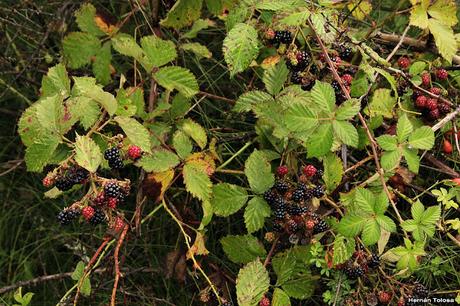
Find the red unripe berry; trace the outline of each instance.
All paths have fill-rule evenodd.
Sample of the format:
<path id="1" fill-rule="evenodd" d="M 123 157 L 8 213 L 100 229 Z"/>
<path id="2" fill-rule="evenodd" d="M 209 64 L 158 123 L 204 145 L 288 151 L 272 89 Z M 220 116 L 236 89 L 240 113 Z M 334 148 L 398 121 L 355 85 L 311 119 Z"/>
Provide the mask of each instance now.
<path id="1" fill-rule="evenodd" d="M 276 171 L 278 176 L 283 177 L 288 173 L 288 167 L 285 165 L 281 165 L 283 166 L 279 166 Z"/>
<path id="2" fill-rule="evenodd" d="M 437 100 L 433 98 L 429 98 L 426 103 L 426 108 L 430 109 L 428 110 L 433 110 L 437 109 L 438 105 Z"/>
<path id="3" fill-rule="evenodd" d="M 440 117 L 440 113 L 438 109 L 437 108 L 435 109 L 430 111 L 429 115 L 430 119 L 435 120 L 439 118 Z"/>
<path id="4" fill-rule="evenodd" d="M 455 178 L 451 180 L 452 182 L 459 186 L 460 186 L 460 178 Z"/>
<path id="5" fill-rule="evenodd" d="M 437 87 L 431 87 L 429 91 L 434 94 L 436 95 L 440 95 L 441 93 L 441 89 Z"/>
<path id="6" fill-rule="evenodd" d="M 81 212 L 83 217 L 84 217 L 87 221 L 93 217 L 95 212 L 94 208 L 90 206 L 87 206 L 83 208 Z"/>
<path id="7" fill-rule="evenodd" d="M 266 297 L 264 297 L 260 300 L 259 305 L 262 306 L 270 306 L 271 304 L 270 299 Z"/>
<path id="8" fill-rule="evenodd" d="M 423 86 L 429 86 L 431 81 L 431 79 L 430 74 L 425 72 L 421 75 L 422 83 Z"/>
<path id="9" fill-rule="evenodd" d="M 340 57 L 338 56 L 334 56 L 336 57 L 331 58 L 332 62 L 336 64 L 334 65 L 340 65 L 342 61 Z"/>
<path id="10" fill-rule="evenodd" d="M 98 206 L 102 206 L 105 202 L 106 198 L 105 200 L 105 195 L 103 191 L 101 192 L 94 198 L 93 203 Z"/>
<path id="11" fill-rule="evenodd" d="M 274 30 L 272 29 L 268 29 L 265 33 L 265 37 L 268 39 L 272 39 L 274 38 L 276 34 Z"/>
<path id="12" fill-rule="evenodd" d="M 128 155 L 130 159 L 135 160 L 141 157 L 142 153 L 142 152 L 141 148 L 135 145 L 131 145 L 128 150 Z"/>
<path id="13" fill-rule="evenodd" d="M 403 69 L 405 69 L 409 67 L 410 63 L 410 62 L 409 58 L 402 56 L 404 57 L 400 57 L 398 61 L 398 66 Z"/>
<path id="14" fill-rule="evenodd" d="M 313 227 L 314 229 L 316 223 L 315 222 L 314 220 L 310 219 L 308 219 L 305 224 L 306 228 L 309 230 L 313 230 Z M 460 181 L 460 178 L 459 179 Z"/>
<path id="15" fill-rule="evenodd" d="M 427 105 L 427 100 L 428 100 L 426 96 L 418 96 L 415 103 L 418 108 L 421 109 L 425 108 Z"/>
<path id="16" fill-rule="evenodd" d="M 346 86 L 347 85 L 351 85 L 352 81 L 353 81 L 353 77 L 349 74 L 345 74 L 341 77 L 342 79 Z"/>
<path id="17" fill-rule="evenodd" d="M 43 186 L 48 188 L 52 186 L 54 183 L 53 179 L 47 176 L 48 177 L 43 178 L 42 182 Z"/>
<path id="18" fill-rule="evenodd" d="M 440 80 L 447 80 L 448 76 L 448 72 L 444 69 L 441 68 L 436 71 L 436 77 Z"/>
<path id="19" fill-rule="evenodd" d="M 118 199 L 116 198 L 111 197 L 111 198 L 108 199 L 107 206 L 110 208 L 115 209 L 118 203 Z"/>
<path id="20" fill-rule="evenodd" d="M 313 177 L 316 174 L 317 170 L 315 166 L 311 165 L 306 165 L 302 170 L 305 175 L 309 177 Z"/>
<path id="21" fill-rule="evenodd" d="M 383 291 L 380 291 L 379 294 L 378 298 L 380 302 L 380 303 L 387 304 L 391 301 L 392 295 L 391 293 Z"/>
<path id="22" fill-rule="evenodd" d="M 122 231 L 125 225 L 125 223 L 121 217 L 116 217 L 112 226 L 112 230 L 113 229 L 117 232 L 118 232 Z"/>
<path id="23" fill-rule="evenodd" d="M 443 145 L 443 149 L 444 153 L 449 154 L 451 154 L 453 152 L 453 148 L 451 142 L 449 140 L 445 139 L 444 138 Z"/>

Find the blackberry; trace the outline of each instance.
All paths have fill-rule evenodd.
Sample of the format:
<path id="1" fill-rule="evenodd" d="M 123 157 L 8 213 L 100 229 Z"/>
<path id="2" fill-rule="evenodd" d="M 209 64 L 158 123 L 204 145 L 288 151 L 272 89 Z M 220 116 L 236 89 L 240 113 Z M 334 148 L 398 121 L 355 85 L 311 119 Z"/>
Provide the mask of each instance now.
<path id="1" fill-rule="evenodd" d="M 286 215 L 286 210 L 283 208 L 277 208 L 274 210 L 274 214 L 275 218 L 279 220 L 284 219 L 285 213 Z"/>
<path id="2" fill-rule="evenodd" d="M 289 233 L 294 233 L 298 231 L 299 229 L 299 225 L 293 220 L 289 220 L 287 223 L 287 229 Z"/>
<path id="3" fill-rule="evenodd" d="M 296 204 L 291 204 L 293 205 L 289 205 L 287 210 L 288 210 L 289 215 L 293 216 L 297 216 L 301 214 L 302 212 L 302 211 L 300 206 Z"/>
<path id="4" fill-rule="evenodd" d="M 356 279 L 364 275 L 364 270 L 362 267 L 358 266 L 348 265 L 344 270 L 348 278 L 352 279 Z"/>
<path id="5" fill-rule="evenodd" d="M 438 106 L 439 111 L 443 114 L 446 114 L 450 112 L 451 111 L 451 107 L 447 104 L 445 103 L 442 103 L 438 104 Z"/>
<path id="6" fill-rule="evenodd" d="M 276 194 L 271 190 L 267 190 L 264 194 L 263 197 L 266 202 L 271 206 L 274 206 L 274 204 L 277 198 Z"/>
<path id="7" fill-rule="evenodd" d="M 299 65 L 303 65 L 305 69 L 305 67 L 311 62 L 311 59 L 307 51 L 300 51 L 296 53 L 296 57 L 298 64 Z"/>
<path id="8" fill-rule="evenodd" d="M 428 289 L 423 285 L 419 283 L 416 283 L 414 287 L 412 292 L 414 296 L 416 296 L 423 299 L 428 297 L 429 293 Z"/>
<path id="9" fill-rule="evenodd" d="M 81 183 L 88 178 L 89 174 L 89 173 L 86 169 L 82 168 L 73 168 L 75 169 L 71 169 L 67 176 L 68 180 L 72 182 L 74 184 L 79 184 Z"/>
<path id="10" fill-rule="evenodd" d="M 60 211 L 57 216 L 58 222 L 62 225 L 67 225 L 71 223 L 75 218 L 79 216 L 80 212 L 78 210 L 74 209 L 67 209 Z"/>
<path id="11" fill-rule="evenodd" d="M 367 266 L 372 269 L 378 268 L 380 264 L 380 258 L 376 253 L 372 253 L 370 258 L 368 259 Z"/>
<path id="12" fill-rule="evenodd" d="M 304 183 L 299 183 L 297 187 L 297 189 L 302 190 L 304 192 L 308 189 L 307 185 Z"/>
<path id="13" fill-rule="evenodd" d="M 328 225 L 324 220 L 320 219 L 315 225 L 313 229 L 313 234 L 317 234 L 325 231 L 328 230 L 329 226 Z"/>
<path id="14" fill-rule="evenodd" d="M 300 215 L 301 214 L 306 214 L 308 212 L 308 208 L 305 206 L 299 206 Z"/>
<path id="15" fill-rule="evenodd" d="M 320 185 L 317 186 L 312 189 L 312 193 L 314 197 L 318 198 L 322 198 L 320 197 L 324 196 L 324 190 L 322 186 Z"/>
<path id="16" fill-rule="evenodd" d="M 273 226 L 273 231 L 279 233 L 283 232 L 284 230 L 283 226 L 279 223 L 274 223 Z"/>
<path id="17" fill-rule="evenodd" d="M 117 147 L 113 147 L 108 149 L 104 152 L 104 158 L 109 161 L 119 159 L 120 157 L 120 152 L 118 148 Z"/>
<path id="18" fill-rule="evenodd" d="M 302 84 L 302 78 L 303 78 L 300 71 L 294 71 L 291 76 L 291 82 L 294 84 Z"/>
<path id="19" fill-rule="evenodd" d="M 105 215 L 102 209 L 96 208 L 93 215 L 90 220 L 89 218 L 89 223 L 93 225 L 97 225 L 105 221 Z"/>
<path id="20" fill-rule="evenodd" d="M 276 181 L 274 187 L 279 193 L 283 194 L 287 192 L 289 188 L 289 186 L 287 182 L 283 181 L 279 180 L 281 181 Z"/>
<path id="21" fill-rule="evenodd" d="M 297 190 L 296 188 L 292 194 L 292 200 L 296 202 L 300 202 L 304 197 L 304 191 L 301 189 L 297 188 Z"/>
<path id="22" fill-rule="evenodd" d="M 62 191 L 66 191 L 71 189 L 73 187 L 74 183 L 70 180 L 69 180 L 67 176 L 57 176 L 55 184 L 56 188 Z"/>
<path id="23" fill-rule="evenodd" d="M 277 197 L 277 198 L 274 203 L 275 208 L 281 208 L 285 210 L 286 208 L 286 201 L 281 197 Z"/>
<path id="24" fill-rule="evenodd" d="M 292 36 L 290 32 L 288 31 L 275 31 L 275 35 L 273 39 L 274 42 L 279 43 L 287 44 L 291 43 L 292 39 Z"/>
<path id="25" fill-rule="evenodd" d="M 118 198 L 119 196 L 122 192 L 121 187 L 114 182 L 109 182 L 104 186 L 104 190 L 105 196 L 114 198 Z"/>
<path id="26" fill-rule="evenodd" d="M 339 56 L 344 59 L 349 59 L 351 57 L 352 53 L 353 52 L 351 48 L 343 45 L 340 45 L 339 48 Z"/>
<path id="27" fill-rule="evenodd" d="M 335 80 L 331 82 L 331 86 L 332 86 L 334 90 L 336 95 L 342 94 L 341 93 L 341 88 L 339 84 L 336 80 Z"/>
<path id="28" fill-rule="evenodd" d="M 313 198 L 314 195 L 313 190 L 314 189 L 307 189 L 304 193 L 304 200 L 308 200 L 312 198 Z"/>
<path id="29" fill-rule="evenodd" d="M 110 168 L 113 169 L 120 169 L 124 167 L 123 162 L 121 158 L 116 158 L 118 159 L 109 160 L 108 163 Z"/>
<path id="30" fill-rule="evenodd" d="M 233 303 L 229 301 L 222 303 L 222 306 L 233 306 Z"/>

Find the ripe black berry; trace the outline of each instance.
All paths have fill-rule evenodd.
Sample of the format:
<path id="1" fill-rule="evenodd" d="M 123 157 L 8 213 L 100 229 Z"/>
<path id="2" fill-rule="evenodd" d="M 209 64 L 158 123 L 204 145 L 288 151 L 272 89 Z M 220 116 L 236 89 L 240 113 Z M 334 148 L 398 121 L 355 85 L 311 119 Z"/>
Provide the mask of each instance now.
<path id="1" fill-rule="evenodd" d="M 121 187 L 114 182 L 108 182 L 104 187 L 104 192 L 107 197 L 118 198 L 122 192 Z"/>
<path id="2" fill-rule="evenodd" d="M 301 189 L 297 188 L 297 189 L 293 191 L 292 196 L 292 200 L 296 202 L 300 202 L 304 197 L 304 191 Z"/>
<path id="3" fill-rule="evenodd" d="M 300 71 L 294 71 L 291 76 L 291 82 L 294 84 L 302 84 L 302 78 L 303 78 Z"/>
<path id="4" fill-rule="evenodd" d="M 369 268 L 374 269 L 378 267 L 379 267 L 380 263 L 380 258 L 376 253 L 372 253 L 371 257 L 369 259 L 367 264 Z"/>
<path id="5" fill-rule="evenodd" d="M 94 212 L 94 214 L 90 220 L 89 218 L 89 223 L 93 225 L 96 225 L 102 223 L 104 220 L 105 222 L 105 215 L 103 211 L 101 209 L 97 208 L 96 208 Z"/>
<path id="6" fill-rule="evenodd" d="M 284 219 L 285 213 L 286 215 L 286 210 L 283 208 L 277 208 L 274 210 L 274 214 L 275 218 L 281 220 L 279 219 Z"/>
<path id="7" fill-rule="evenodd" d="M 88 178 L 89 174 L 89 173 L 86 169 L 82 168 L 72 168 L 66 175 L 68 180 L 74 184 L 79 184 L 81 183 Z"/>
<path id="8" fill-rule="evenodd" d="M 289 215 L 294 216 L 300 215 L 302 212 L 302 210 L 300 206 L 296 204 L 290 204 L 287 209 L 289 214 Z"/>
<path id="9" fill-rule="evenodd" d="M 289 233 L 294 233 L 298 231 L 299 229 L 299 227 L 297 223 L 293 220 L 289 220 L 287 223 L 287 229 Z"/>
<path id="10" fill-rule="evenodd" d="M 348 59 L 350 58 L 352 54 L 352 50 L 351 48 L 344 45 L 340 45 L 339 48 L 339 56 L 344 59 Z"/>
<path id="11" fill-rule="evenodd" d="M 328 225 L 324 220 L 320 219 L 315 225 L 313 229 L 313 234 L 315 234 L 323 232 L 327 230 L 328 230 L 329 226 Z"/>
<path id="12" fill-rule="evenodd" d="M 60 211 L 57 216 L 58 222 L 62 225 L 66 225 L 71 223 L 75 218 L 79 216 L 80 212 L 78 210 L 74 209 L 67 209 Z"/>
<path id="13" fill-rule="evenodd" d="M 273 231 L 279 233 L 283 232 L 284 230 L 283 226 L 279 223 L 274 223 L 273 226 Z"/>
<path id="14" fill-rule="evenodd" d="M 341 93 L 341 88 L 339 84 L 336 80 L 335 80 L 331 82 L 331 86 L 332 86 L 334 90 L 336 95 L 342 94 Z"/>
<path id="15" fill-rule="evenodd" d="M 296 58 L 298 63 L 298 67 L 300 65 L 304 67 L 305 67 L 310 63 L 311 59 L 307 51 L 300 51 L 296 53 Z"/>
<path id="16" fill-rule="evenodd" d="M 120 169 L 124 167 L 123 162 L 121 158 L 116 158 L 118 159 L 110 160 L 108 161 L 109 167 L 112 169 Z"/>
<path id="17" fill-rule="evenodd" d="M 302 190 L 304 192 L 308 189 L 307 185 L 304 183 L 300 183 L 297 187 L 297 189 Z"/>
<path id="18" fill-rule="evenodd" d="M 364 275 L 364 270 L 363 268 L 359 266 L 347 265 L 344 270 L 348 278 L 352 279 L 356 279 L 361 276 Z"/>
<path id="19" fill-rule="evenodd" d="M 74 183 L 70 180 L 69 180 L 67 176 L 57 176 L 55 184 L 56 188 L 62 191 L 66 191 L 71 189 L 73 187 Z"/>
<path id="20" fill-rule="evenodd" d="M 308 200 L 312 198 L 314 194 L 313 191 L 313 189 L 307 189 L 304 193 L 304 200 Z"/>
<path id="21" fill-rule="evenodd" d="M 429 292 L 427 288 L 423 285 L 419 283 L 416 283 L 413 289 L 413 295 L 418 297 L 419 298 L 427 298 L 429 294 Z"/>
<path id="22" fill-rule="evenodd" d="M 321 185 L 317 185 L 319 186 L 314 187 L 312 191 L 314 197 L 319 198 L 321 198 L 324 194 L 324 190 L 322 186 Z"/>
<path id="23" fill-rule="evenodd" d="M 274 187 L 279 193 L 283 194 L 288 191 L 289 187 L 288 183 L 284 181 L 276 181 Z"/>
<path id="24" fill-rule="evenodd" d="M 276 43 L 280 43 L 287 44 L 291 43 L 292 39 L 292 35 L 291 34 L 289 31 L 276 31 L 275 34 L 275 36 L 273 40 Z"/>
<path id="25" fill-rule="evenodd" d="M 277 198 L 277 196 L 273 191 L 269 190 L 268 190 L 264 193 L 263 197 L 266 202 L 271 206 L 274 206 L 275 202 Z"/>
<path id="26" fill-rule="evenodd" d="M 120 158 L 120 152 L 118 148 L 117 147 L 113 147 L 108 149 L 104 152 L 104 158 L 109 161 L 112 160 L 114 160 Z"/>

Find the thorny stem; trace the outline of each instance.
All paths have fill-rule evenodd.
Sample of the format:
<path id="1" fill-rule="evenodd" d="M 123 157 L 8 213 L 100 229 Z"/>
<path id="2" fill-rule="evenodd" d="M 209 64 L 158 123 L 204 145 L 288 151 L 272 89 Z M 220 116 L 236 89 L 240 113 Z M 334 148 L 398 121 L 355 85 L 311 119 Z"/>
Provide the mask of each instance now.
<path id="1" fill-rule="evenodd" d="M 114 257 L 115 275 L 114 283 L 112 291 L 111 302 L 111 306 L 115 306 L 116 304 L 116 296 L 118 284 L 120 276 L 119 260 L 118 255 L 119 257 L 119 251 L 128 231 L 129 227 L 128 225 L 125 225 L 123 230 L 118 240 L 114 253 Z"/>

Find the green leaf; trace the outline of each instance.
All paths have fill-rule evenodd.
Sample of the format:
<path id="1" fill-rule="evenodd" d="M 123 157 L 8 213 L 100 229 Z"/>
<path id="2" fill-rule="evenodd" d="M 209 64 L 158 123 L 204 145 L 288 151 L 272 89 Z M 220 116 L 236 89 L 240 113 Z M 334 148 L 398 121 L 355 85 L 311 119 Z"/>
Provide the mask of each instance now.
<path id="1" fill-rule="evenodd" d="M 248 199 L 247 193 L 245 189 L 239 186 L 231 184 L 225 183 L 220 183 L 213 186 L 212 190 L 212 194 L 211 203 L 212 204 L 214 213 L 219 216 L 226 217 L 230 215 L 235 213 L 244 206 Z"/>
<path id="2" fill-rule="evenodd" d="M 376 139 L 377 142 L 382 149 L 388 151 L 392 151 L 397 150 L 398 147 L 396 146 L 398 145 L 396 137 L 393 135 L 389 135 L 385 134 L 378 137 Z"/>
<path id="3" fill-rule="evenodd" d="M 183 50 L 192 52 L 199 58 L 208 58 L 208 59 L 212 57 L 212 53 L 209 51 L 207 47 L 199 43 L 195 43 L 197 42 L 193 43 L 187 43 L 183 44 L 180 46 Z"/>
<path id="4" fill-rule="evenodd" d="M 271 165 L 267 160 L 265 155 L 259 151 L 255 150 L 248 158 L 245 163 L 245 168 L 244 172 L 249 182 L 251 188 L 254 193 L 261 194 L 273 186 L 275 179 L 273 174 L 271 171 Z"/>
<path id="5" fill-rule="evenodd" d="M 295 12 L 285 17 L 279 21 L 282 25 L 283 24 L 290 26 L 300 26 L 305 24 L 308 19 L 309 15 L 310 17 L 310 12 L 307 10 L 303 10 L 305 11 Z"/>
<path id="6" fill-rule="evenodd" d="M 290 105 L 283 119 L 288 129 L 293 132 L 304 132 L 312 130 L 316 127 L 318 123 L 318 119 L 315 112 L 310 108 L 306 105 L 302 103 L 294 103 Z"/>
<path id="7" fill-rule="evenodd" d="M 416 5 L 412 8 L 410 18 L 410 24 L 419 27 L 425 30 L 428 26 L 428 22 L 427 7 L 429 5 L 429 1 L 427 4 L 427 1 L 422 1 L 422 4 L 418 5 Z"/>
<path id="8" fill-rule="evenodd" d="M 205 149 L 207 142 L 207 137 L 205 129 L 202 126 L 190 119 L 186 119 L 181 122 L 181 123 L 179 127 L 184 133 L 190 137 L 198 144 L 201 149 Z"/>
<path id="9" fill-rule="evenodd" d="M 407 139 L 412 132 L 413 131 L 413 127 L 407 116 L 405 114 L 399 118 L 397 125 L 397 134 L 398 142 L 402 143 L 403 142 Z"/>
<path id="10" fill-rule="evenodd" d="M 275 287 L 273 294 L 273 296 L 271 304 L 273 306 L 291 306 L 290 298 L 289 297 L 282 289 L 276 288 Z"/>
<path id="11" fill-rule="evenodd" d="M 67 60 L 70 68 L 75 69 L 82 67 L 90 63 L 91 57 L 96 55 L 99 50 L 101 46 L 100 42 L 98 38 L 90 34 L 82 32 L 70 32 L 63 40 L 63 55 Z"/>
<path id="12" fill-rule="evenodd" d="M 83 277 L 84 273 L 85 266 L 84 262 L 80 261 L 79 261 L 75 269 L 71 275 L 72 280 L 77 281 L 78 281 Z"/>
<path id="13" fill-rule="evenodd" d="M 325 82 L 316 81 L 311 91 L 311 96 L 315 104 L 324 111 L 328 114 L 333 113 L 335 108 L 335 94 L 334 90 L 330 84 Z"/>
<path id="14" fill-rule="evenodd" d="M 409 170 L 417 174 L 418 173 L 420 164 L 420 160 L 417 154 L 418 149 L 410 149 L 406 147 L 404 147 L 402 153 L 407 163 Z"/>
<path id="15" fill-rule="evenodd" d="M 137 165 L 143 168 L 147 172 L 162 172 L 167 170 L 172 169 L 178 165 L 180 161 L 178 157 L 172 152 L 165 149 L 159 149 L 154 151 L 151 155 L 144 155 L 137 163 Z"/>
<path id="16" fill-rule="evenodd" d="M 334 153 L 330 153 L 323 158 L 324 172 L 323 179 L 325 183 L 327 190 L 330 191 L 334 190 L 342 180 L 343 170 L 343 166 L 342 162 L 339 157 L 337 157 Z"/>
<path id="17" fill-rule="evenodd" d="M 414 131 L 409 137 L 409 144 L 413 147 L 419 149 L 428 150 L 432 148 L 434 144 L 435 139 L 434 132 L 430 127 L 426 126 L 422 126 Z"/>
<path id="18" fill-rule="evenodd" d="M 358 187 L 355 192 L 354 202 L 357 207 L 358 212 L 365 213 L 365 214 L 370 215 L 374 213 L 375 201 L 375 195 L 369 190 L 364 188 Z"/>
<path id="19" fill-rule="evenodd" d="M 89 129 L 91 127 L 95 124 L 101 113 L 100 109 L 99 104 L 90 98 L 82 96 L 79 96 L 72 99 L 72 103 L 74 103 L 74 112 L 79 115 L 79 119 L 81 124 L 85 129 Z"/>
<path id="20" fill-rule="evenodd" d="M 199 18 L 201 14 L 202 0 L 180 0 L 175 3 L 173 7 L 169 10 L 165 19 L 161 20 L 160 25 L 173 28 L 177 30 L 187 26 L 191 26 L 193 22 Z"/>
<path id="21" fill-rule="evenodd" d="M 426 67 L 426 63 L 422 61 L 417 61 L 413 63 L 412 63 L 409 69 L 409 74 L 413 76 L 421 74 L 425 69 Z"/>
<path id="22" fill-rule="evenodd" d="M 160 67 L 174 60 L 177 56 L 175 45 L 171 40 L 165 40 L 153 35 L 142 37 L 141 41 L 141 45 L 144 52 L 148 61 L 148 65 L 149 71 L 154 67 Z"/>
<path id="23" fill-rule="evenodd" d="M 156 81 L 163 87 L 171 91 L 175 89 L 177 90 L 186 97 L 191 97 L 195 95 L 199 90 L 197 81 L 195 77 L 188 69 L 176 66 L 172 66 L 170 67 L 164 67 L 157 71 L 153 76 Z"/>
<path id="24" fill-rule="evenodd" d="M 62 101 L 62 97 L 59 95 L 55 95 L 40 99 L 37 103 L 36 110 L 36 115 L 41 127 L 49 133 L 55 134 L 57 135 L 61 133 L 62 122 L 64 113 L 64 107 Z"/>
<path id="25" fill-rule="evenodd" d="M 311 297 L 314 291 L 316 282 L 310 273 L 300 273 L 295 277 L 294 277 L 285 283 L 281 288 L 291 297 L 302 300 Z"/>
<path id="26" fill-rule="evenodd" d="M 340 221 L 338 227 L 338 232 L 346 237 L 354 237 L 358 235 L 362 230 L 365 222 L 367 221 L 364 217 L 355 215 L 345 215 Z"/>
<path id="27" fill-rule="evenodd" d="M 308 139 L 306 143 L 307 152 L 308 158 L 321 157 L 327 154 L 331 149 L 333 141 L 333 132 L 332 125 L 329 121 L 320 125 L 311 135 Z"/>
<path id="28" fill-rule="evenodd" d="M 377 67 L 374 67 L 374 70 L 383 76 L 384 76 L 390 85 L 397 99 L 398 95 L 397 82 L 394 77 L 394 76 L 385 70 Z"/>
<path id="29" fill-rule="evenodd" d="M 334 134 L 343 144 L 349 145 L 355 147 L 357 147 L 359 139 L 357 130 L 356 129 L 350 122 L 346 121 L 342 121 L 334 120 L 332 123 Z"/>
<path id="30" fill-rule="evenodd" d="M 223 43 L 223 51 L 225 60 L 229 68 L 231 77 L 240 72 L 244 71 L 256 57 L 259 51 L 258 35 L 256 30 L 250 25 L 243 23 L 238 23 L 228 33 Z"/>
<path id="31" fill-rule="evenodd" d="M 95 174 L 102 161 L 102 155 L 101 151 L 99 147 L 90 137 L 77 135 L 75 145 L 75 159 L 76 163 L 90 172 Z"/>
<path id="32" fill-rule="evenodd" d="M 107 41 L 97 53 L 92 67 L 97 81 L 106 86 L 111 80 L 111 70 L 110 68 L 112 56 L 111 51 L 111 43 Z"/>
<path id="33" fill-rule="evenodd" d="M 89 3 L 84 3 L 75 13 L 76 21 L 79 28 L 83 31 L 95 36 L 104 36 L 105 34 L 97 25 L 95 22 L 96 13 L 96 9 L 93 5 Z"/>
<path id="34" fill-rule="evenodd" d="M 381 165 L 383 169 L 387 171 L 392 170 L 398 166 L 400 162 L 401 158 L 401 153 L 398 149 L 394 151 L 387 151 L 382 154 L 381 159 Z"/>
<path id="35" fill-rule="evenodd" d="M 353 79 L 350 90 L 350 95 L 353 97 L 359 97 L 367 93 L 369 86 L 368 79 L 365 73 L 361 72 L 358 72 L 356 77 Z"/>
<path id="36" fill-rule="evenodd" d="M 125 117 L 118 116 L 113 119 L 119 124 L 119 125 L 127 136 L 130 141 L 135 145 L 139 146 L 144 152 L 151 153 L 151 145 L 149 131 L 140 123 L 136 119 Z"/>
<path id="37" fill-rule="evenodd" d="M 37 117 L 36 111 L 37 109 L 37 102 L 24 111 L 21 116 L 18 123 L 18 132 L 21 138 L 21 139 L 25 146 L 29 146 L 33 144 L 37 139 L 39 139 L 43 129 Z"/>
<path id="38" fill-rule="evenodd" d="M 439 52 L 443 57 L 445 59 L 450 63 L 452 62 L 452 57 L 456 54 L 457 50 L 457 44 L 453 30 L 448 26 L 444 24 L 436 19 L 430 18 L 428 21 L 428 26 L 431 33 L 434 37 L 436 46 Z"/>
<path id="39" fill-rule="evenodd" d="M 139 61 L 142 62 L 145 56 L 144 52 L 140 46 L 138 45 L 136 41 L 131 35 L 123 33 L 119 33 L 111 39 L 113 47 L 116 51 L 123 55 L 129 56 L 134 58 Z"/>
<path id="40" fill-rule="evenodd" d="M 212 183 L 209 177 L 206 172 L 202 169 L 190 163 L 186 163 L 183 168 L 183 176 L 186 189 L 189 192 L 195 197 L 203 201 L 206 201 L 210 199 L 212 191 L 211 186 L 212 188 Z"/>
<path id="41" fill-rule="evenodd" d="M 65 98 L 70 95 L 70 80 L 67 73 L 65 66 L 61 63 L 49 68 L 47 75 L 43 77 L 41 84 L 41 97 L 51 96 L 57 94 Z"/>
<path id="42" fill-rule="evenodd" d="M 92 99 L 97 102 L 106 109 L 109 115 L 114 115 L 118 107 L 117 101 L 113 95 L 107 92 L 103 91 L 102 88 L 95 84 L 95 79 L 86 77 L 74 77 L 74 85 L 72 90 L 74 95 L 81 95 Z"/>
<path id="43" fill-rule="evenodd" d="M 335 115 L 335 119 L 338 120 L 349 120 L 353 118 L 360 110 L 361 104 L 358 99 L 352 99 L 346 101 L 337 108 Z"/>
<path id="44" fill-rule="evenodd" d="M 284 1 L 276 0 L 261 0 L 263 1 L 256 2 L 256 8 L 262 10 L 278 11 L 287 10 L 291 10 L 300 6 L 304 5 L 303 1 L 297 0 L 282 0 Z"/>
<path id="45" fill-rule="evenodd" d="M 434 18 L 438 21 L 448 26 L 452 26 L 456 25 L 458 21 L 456 13 L 457 13 L 457 10 L 455 1 L 445 0 L 436 0 L 433 4 L 429 6 L 428 11 L 429 15 Z"/>
<path id="46" fill-rule="evenodd" d="M 441 210 L 440 206 L 431 206 L 426 209 L 420 219 L 421 223 L 425 225 L 430 224 L 435 225 L 439 220 L 441 216 Z"/>
<path id="47" fill-rule="evenodd" d="M 419 200 L 411 206 L 411 214 L 414 220 L 416 221 L 420 221 L 422 217 L 425 210 L 425 209 L 422 203 Z"/>
<path id="48" fill-rule="evenodd" d="M 380 88 L 375 90 L 373 95 L 371 101 L 368 106 L 365 110 L 365 113 L 372 117 L 380 115 L 384 116 L 386 118 L 393 118 L 393 112 L 396 102 L 396 97 L 391 96 L 391 90 L 386 88 Z"/>
<path id="49" fill-rule="evenodd" d="M 240 270 L 236 282 L 236 289 L 238 304 L 240 306 L 257 306 L 259 302 L 264 295 L 268 291 L 270 283 L 268 272 L 261 262 L 257 260 L 248 264 Z"/>
<path id="50" fill-rule="evenodd" d="M 198 33 L 199 32 L 204 29 L 207 29 L 208 27 L 213 25 L 213 21 L 212 21 L 208 19 L 204 20 L 205 19 L 197 19 L 193 24 L 193 25 L 189 31 L 182 35 L 182 38 L 186 38 L 191 39 L 196 37 Z"/>
<path id="51" fill-rule="evenodd" d="M 265 92 L 257 90 L 253 90 L 245 93 L 240 96 L 236 102 L 233 111 L 238 112 L 246 112 L 251 111 L 254 105 L 256 105 L 274 101 L 272 96 L 269 94 Z"/>
<path id="52" fill-rule="evenodd" d="M 284 60 L 281 61 L 265 70 L 262 79 L 265 85 L 267 90 L 270 94 L 275 95 L 279 93 L 283 87 L 289 73 L 289 71 L 286 65 Z"/>
<path id="53" fill-rule="evenodd" d="M 174 133 L 173 138 L 173 146 L 176 152 L 180 158 L 184 159 L 188 157 L 191 153 L 193 148 L 193 145 L 189 137 L 182 131 L 179 130 Z"/>
<path id="54" fill-rule="evenodd" d="M 41 172 L 44 166 L 48 164 L 60 142 L 59 138 L 50 134 L 38 139 L 26 149 L 25 158 L 26 165 L 28 171 L 35 172 Z"/>
<path id="55" fill-rule="evenodd" d="M 382 192 L 375 196 L 374 194 L 373 198 L 374 200 L 373 211 L 378 215 L 383 215 L 386 211 L 389 205 L 389 201 L 387 196 L 385 192 L 383 190 Z"/>
<path id="56" fill-rule="evenodd" d="M 342 235 L 338 234 L 335 239 L 334 241 L 333 250 L 333 264 L 336 265 L 343 263 L 350 259 L 353 254 L 355 250 L 355 240 L 353 239 L 348 239 Z"/>
<path id="57" fill-rule="evenodd" d="M 253 197 L 248 203 L 244 213 L 244 219 L 245 223 L 248 233 L 252 233 L 262 228 L 264 224 L 266 218 L 270 216 L 271 210 L 269 206 L 262 198 L 258 197 Z"/>
<path id="58" fill-rule="evenodd" d="M 383 215 L 377 215 L 376 218 L 376 220 L 380 228 L 391 233 L 396 231 L 396 225 L 392 219 L 387 216 Z"/>
<path id="59" fill-rule="evenodd" d="M 224 251 L 228 257 L 232 262 L 245 264 L 254 260 L 258 257 L 263 257 L 267 254 L 261 243 L 253 236 L 248 234 L 240 236 L 236 235 L 229 235 L 220 239 L 220 242 Z"/>
<path id="60" fill-rule="evenodd" d="M 365 221 L 362 232 L 362 238 L 364 245 L 368 246 L 377 243 L 380 237 L 380 227 L 376 220 L 374 219 L 369 219 Z"/>

